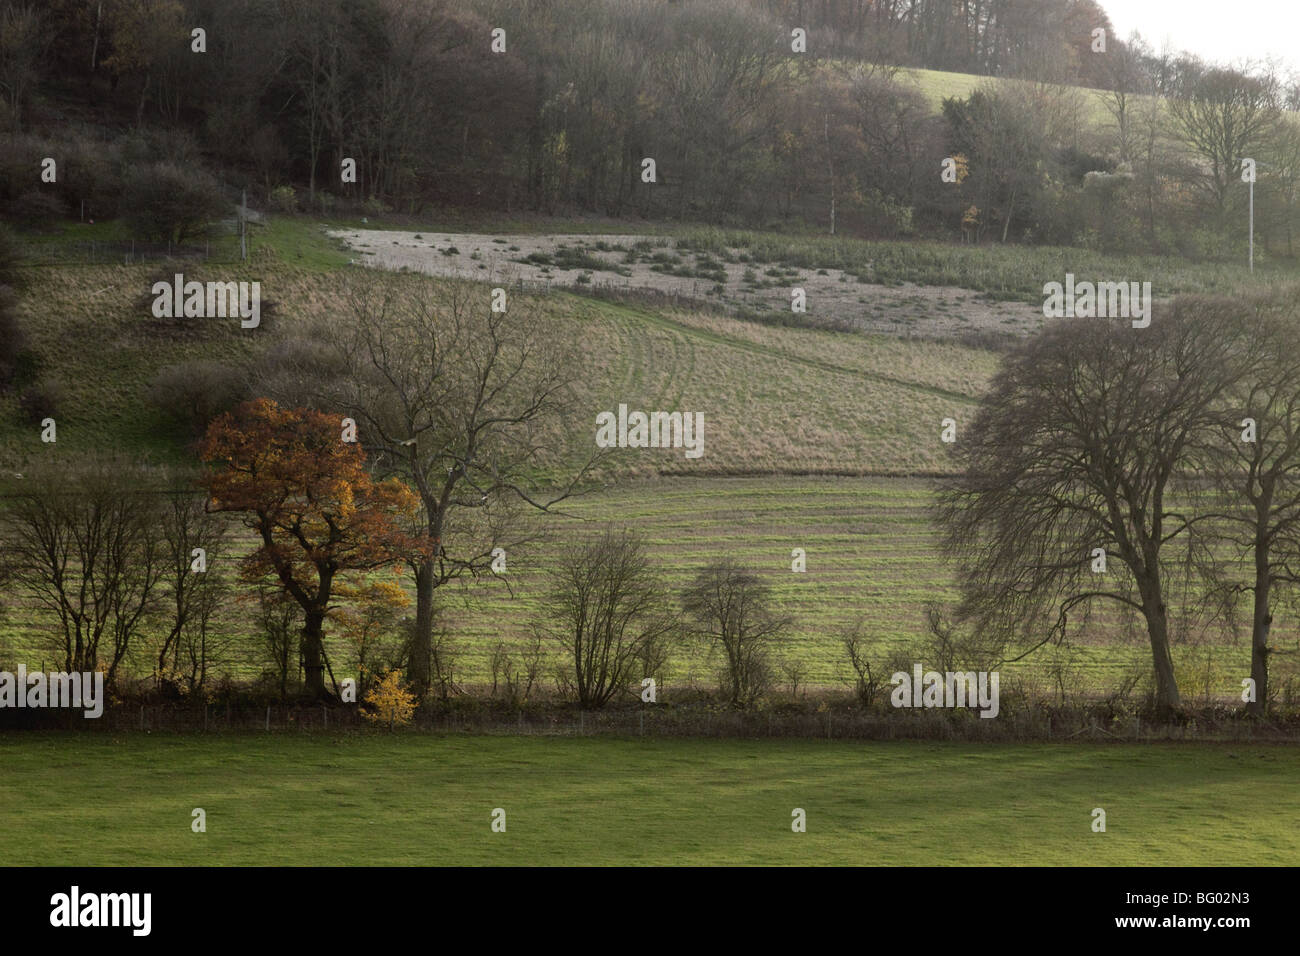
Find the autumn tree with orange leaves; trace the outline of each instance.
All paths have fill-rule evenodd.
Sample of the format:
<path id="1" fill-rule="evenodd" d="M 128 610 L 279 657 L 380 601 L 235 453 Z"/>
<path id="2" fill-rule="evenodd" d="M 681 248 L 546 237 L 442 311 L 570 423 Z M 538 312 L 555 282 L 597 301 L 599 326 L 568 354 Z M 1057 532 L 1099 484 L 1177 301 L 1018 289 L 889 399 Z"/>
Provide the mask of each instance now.
<path id="1" fill-rule="evenodd" d="M 342 574 L 396 565 L 420 552 L 423 542 L 401 531 L 401 519 L 413 516 L 418 502 L 409 488 L 398 480 L 376 482 L 364 467 L 365 454 L 359 442 L 344 442 L 340 418 L 305 409 L 284 409 L 268 399 L 257 399 L 217 418 L 210 425 L 200 449 L 201 458 L 212 467 L 204 478 L 209 510 L 245 513 L 244 522 L 262 541 L 258 549 L 244 560 L 242 574 L 251 581 L 272 576 L 304 612 L 302 650 L 308 694 L 325 696 L 323 626 L 338 594 L 337 580 Z"/>

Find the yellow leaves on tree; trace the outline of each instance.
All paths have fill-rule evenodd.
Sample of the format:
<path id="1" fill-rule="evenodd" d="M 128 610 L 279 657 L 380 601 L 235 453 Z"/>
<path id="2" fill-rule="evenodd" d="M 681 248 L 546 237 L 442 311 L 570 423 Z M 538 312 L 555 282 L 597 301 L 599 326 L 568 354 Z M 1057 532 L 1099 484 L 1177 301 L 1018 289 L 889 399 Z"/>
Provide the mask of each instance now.
<path id="1" fill-rule="evenodd" d="M 969 159 L 964 153 L 958 153 L 953 157 L 954 161 L 954 169 L 957 185 L 962 183 L 970 176 Z"/>
<path id="2" fill-rule="evenodd" d="M 364 696 L 372 675 L 383 669 L 386 660 L 391 661 L 391 647 L 385 644 L 384 638 L 401 631 L 400 612 L 409 607 L 411 601 L 395 574 L 393 578 L 366 581 L 357 587 L 339 587 L 336 592 L 338 599 L 347 604 L 332 615 L 351 650 L 351 664 L 355 664 L 359 673 Z"/>
<path id="3" fill-rule="evenodd" d="M 364 702 L 370 706 L 370 710 L 362 709 L 361 714 L 371 722 L 387 724 L 390 728 L 396 726 L 404 726 L 410 723 L 415 709 L 415 697 L 401 686 L 400 678 L 397 670 L 391 670 L 385 674 L 365 696 Z"/>
<path id="4" fill-rule="evenodd" d="M 372 570 L 415 558 L 426 549 L 423 541 L 405 534 L 399 526 L 416 512 L 417 499 L 408 487 L 395 480 L 376 482 L 364 468 L 365 453 L 359 443 L 342 441 L 341 418 L 306 409 L 283 409 L 271 400 L 257 399 L 217 418 L 210 426 L 199 451 L 204 461 L 215 467 L 205 476 L 210 510 L 244 513 L 244 524 L 258 535 L 261 546 L 244 561 L 242 572 L 250 581 L 272 576 L 304 611 L 303 654 L 308 693 L 324 694 L 323 621 L 332 608 L 336 578 L 343 573 Z"/>

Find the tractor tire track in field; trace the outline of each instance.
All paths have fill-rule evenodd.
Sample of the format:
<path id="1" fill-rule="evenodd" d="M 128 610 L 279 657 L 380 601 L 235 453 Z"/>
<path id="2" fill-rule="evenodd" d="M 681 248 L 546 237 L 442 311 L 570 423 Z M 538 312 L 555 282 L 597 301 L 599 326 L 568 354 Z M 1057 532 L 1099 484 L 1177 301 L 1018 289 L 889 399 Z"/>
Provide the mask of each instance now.
<path id="1" fill-rule="evenodd" d="M 881 373 L 841 365 L 825 360 L 801 356 L 779 348 L 759 344 L 695 328 L 649 310 L 621 304 L 614 304 L 601 301 L 601 305 L 611 309 L 633 314 L 647 323 L 720 345 L 828 372 L 894 385 L 968 405 L 976 405 L 978 400 L 967 394 Z"/>

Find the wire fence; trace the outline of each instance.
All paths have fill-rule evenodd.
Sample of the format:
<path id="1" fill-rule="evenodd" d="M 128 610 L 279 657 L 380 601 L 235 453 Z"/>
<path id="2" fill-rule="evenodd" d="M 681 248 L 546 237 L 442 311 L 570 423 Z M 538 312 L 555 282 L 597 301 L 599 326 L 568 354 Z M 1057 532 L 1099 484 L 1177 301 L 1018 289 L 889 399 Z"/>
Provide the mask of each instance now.
<path id="1" fill-rule="evenodd" d="M 1076 713 L 1021 712 L 986 721 L 973 714 L 925 712 L 901 716 L 848 710 L 817 712 L 745 711 L 654 706 L 585 712 L 571 708 L 468 709 L 434 706 L 419 713 L 408 727 L 393 726 L 365 717 L 356 705 L 285 703 L 260 704 L 211 702 L 201 707 L 184 701 L 171 703 L 121 703 L 106 707 L 100 718 L 86 719 L 78 710 L 0 710 L 0 730 L 75 730 L 84 732 L 249 733 L 280 734 L 374 732 L 584 737 L 588 736 L 753 739 L 772 737 L 837 740 L 1064 741 L 1294 741 L 1300 738 L 1300 726 L 1295 719 L 1252 720 L 1229 714 L 1204 715 L 1192 720 L 1158 721 L 1133 714 L 1112 722 Z"/>
<path id="2" fill-rule="evenodd" d="M 161 243 L 130 239 L 114 240 L 79 240 L 33 243 L 29 244 L 23 265 L 42 266 L 91 265 L 124 265 L 167 260 L 187 260 L 217 263 L 235 263 L 241 261 L 239 238 L 235 235 L 224 235 L 196 242 L 179 244 L 169 242 Z"/>

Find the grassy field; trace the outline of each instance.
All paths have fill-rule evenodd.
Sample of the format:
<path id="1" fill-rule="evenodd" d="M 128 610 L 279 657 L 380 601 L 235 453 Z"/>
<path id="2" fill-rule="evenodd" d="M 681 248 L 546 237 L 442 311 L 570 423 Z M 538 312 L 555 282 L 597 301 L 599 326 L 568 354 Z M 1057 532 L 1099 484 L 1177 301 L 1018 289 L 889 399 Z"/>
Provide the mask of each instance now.
<path id="1" fill-rule="evenodd" d="M 579 382 L 584 438 L 597 413 L 625 401 L 631 408 L 703 411 L 707 427 L 705 456 L 689 461 L 679 451 L 620 456 L 598 477 L 609 480 L 669 474 L 910 473 L 945 470 L 945 450 L 938 438 L 942 418 L 969 412 L 997 361 L 991 353 L 959 346 L 803 329 L 767 328 L 733 318 L 619 305 L 560 292 L 534 298 L 534 306 L 559 316 L 578 335 L 590 375 Z M 266 247 L 246 265 L 185 267 L 186 278 L 260 281 L 263 297 L 276 307 L 257 330 L 241 330 L 237 321 L 158 320 L 149 315 L 149 287 L 168 267 L 157 265 L 67 267 L 34 269 L 33 290 L 23 299 L 24 325 L 50 379 L 61 385 L 58 454 L 74 455 L 106 449 L 165 460 L 183 460 L 182 442 L 148 400 L 149 383 L 163 366 L 201 358 L 243 367 L 263 349 L 306 330 L 310 321 L 338 321 L 337 304 L 349 270 L 322 273 L 312 268 L 323 251 L 304 242 L 305 265 L 290 264 Z M 30 462 L 55 450 L 41 443 L 39 428 L 21 422 L 13 395 L 0 400 L 0 471 L 19 472 Z M 413 278 L 427 283 L 428 295 L 439 296 L 440 280 Z M 590 446 L 574 451 L 582 459 Z"/>
<path id="2" fill-rule="evenodd" d="M 182 738 L 178 737 L 0 736 L 0 839 L 7 865 L 451 865 L 700 864 L 1011 865 L 1295 865 L 1300 862 L 1300 753 L 1295 749 L 1205 745 L 1000 745 L 971 748 L 931 743 L 848 744 L 814 741 L 749 741 L 395 736 Z M 191 832 L 191 811 L 205 809 L 207 833 Z M 792 809 L 806 810 L 807 831 L 791 832 Z M 1105 809 L 1107 832 L 1091 832 L 1092 810 Z M 506 832 L 489 829 L 494 808 L 506 810 Z"/>
<path id="3" fill-rule="evenodd" d="M 711 560 L 730 557 L 762 573 L 772 588 L 775 606 L 794 620 L 793 632 L 782 650 L 778 686 L 789 692 L 789 665 L 799 665 L 801 683 L 846 688 L 851 678 L 840 635 L 852 624 L 862 622 L 877 665 L 897 655 L 924 655 L 927 603 L 955 601 L 951 572 L 938 554 L 929 517 L 932 489 L 924 482 L 902 479 L 807 479 L 676 480 L 625 485 L 567 504 L 573 519 L 559 524 L 555 533 L 566 537 L 610 521 L 642 531 L 670 594 L 680 594 L 696 571 Z M 478 584 L 471 591 L 446 593 L 445 621 L 460 643 L 461 665 L 468 680 L 488 679 L 490 651 L 500 642 L 517 651 L 526 646 L 544 594 L 545 550 L 510 559 L 510 590 L 497 580 Z M 1019 679 L 1049 693 L 1058 676 L 1069 690 L 1099 691 L 1117 685 L 1130 670 L 1149 668 L 1149 651 L 1141 634 L 1127 638 L 1105 618 L 1085 633 L 1079 647 L 1046 650 L 1007 670 L 1004 680 Z M 1208 688 L 1216 695 L 1231 694 L 1248 662 L 1247 645 L 1218 641 L 1204 646 L 1178 648 L 1185 694 Z M 675 648 L 664 692 L 684 683 L 709 685 L 719 664 L 699 642 L 684 642 Z M 793 548 L 806 550 L 807 572 L 791 571 Z"/>

